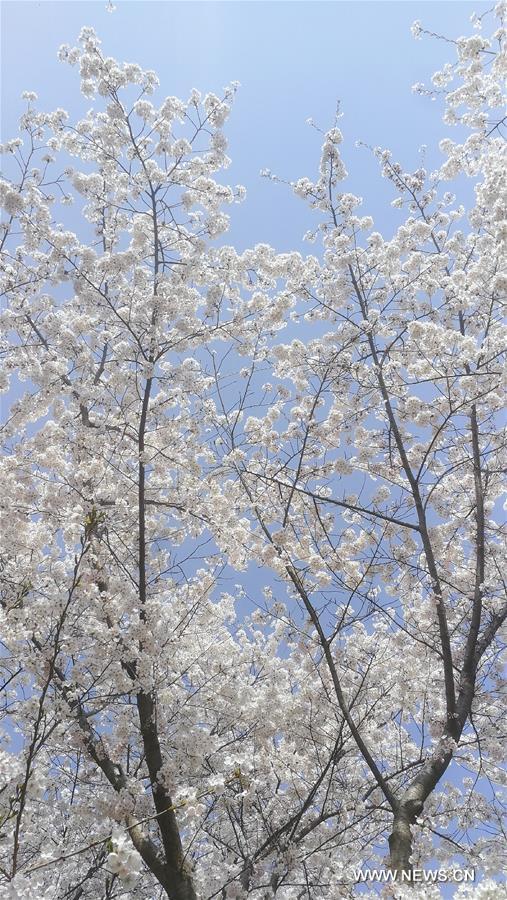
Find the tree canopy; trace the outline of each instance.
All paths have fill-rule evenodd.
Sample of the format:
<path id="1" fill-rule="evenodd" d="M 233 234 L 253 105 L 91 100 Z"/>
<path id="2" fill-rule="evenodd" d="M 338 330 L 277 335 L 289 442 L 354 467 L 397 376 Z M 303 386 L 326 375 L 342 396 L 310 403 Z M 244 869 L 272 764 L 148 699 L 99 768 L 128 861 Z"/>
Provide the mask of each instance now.
<path id="1" fill-rule="evenodd" d="M 241 253 L 226 243 L 227 208 L 245 193 L 221 181 L 228 163 L 225 126 L 238 85 L 216 94 L 161 99 L 156 73 L 106 57 L 92 28 L 82 28 L 77 47 L 61 47 L 61 61 L 79 69 L 82 92 L 94 105 L 79 122 L 60 109 L 45 114 L 29 91 L 18 137 L 4 144 L 2 251 L 2 382 L 10 402 L 2 429 L 1 674 L 4 738 L 0 748 L 0 896 L 14 900 L 66 900 L 119 898 L 187 900 L 301 900 L 413 895 L 413 871 L 476 868 L 480 881 L 457 889 L 459 899 L 504 897 L 497 877 L 506 868 L 502 797 L 504 731 L 500 629 L 506 617 L 505 544 L 499 513 L 504 459 L 502 370 L 505 336 L 501 313 L 506 286 L 505 7 L 502 3 L 467 36 L 449 42 L 453 59 L 418 93 L 445 97 L 444 125 L 456 128 L 456 140 L 442 139 L 443 164 L 434 171 L 405 171 L 388 150 L 373 148 L 401 219 L 392 236 L 379 234 L 360 197 L 345 191 L 339 117 L 324 134 L 318 173 L 285 186 L 308 204 L 311 252 L 280 253 L 263 243 Z M 392 883 L 359 885 L 357 871 L 367 866 L 391 871 Z M 441 897 L 439 885 L 425 884 L 425 898 Z"/>

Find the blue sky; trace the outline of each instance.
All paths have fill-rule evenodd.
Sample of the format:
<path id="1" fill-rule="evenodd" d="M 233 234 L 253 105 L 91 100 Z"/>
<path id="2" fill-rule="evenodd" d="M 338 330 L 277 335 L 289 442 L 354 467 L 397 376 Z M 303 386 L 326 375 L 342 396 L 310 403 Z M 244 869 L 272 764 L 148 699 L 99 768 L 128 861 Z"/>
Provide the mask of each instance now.
<path id="1" fill-rule="evenodd" d="M 247 186 L 247 202 L 233 208 L 231 231 L 227 239 L 242 248 L 263 240 L 282 250 L 301 248 L 302 234 L 315 223 L 309 210 L 284 187 L 259 178 L 260 168 L 267 168 L 288 180 L 314 174 L 319 161 L 320 135 L 305 123 L 309 116 L 324 129 L 331 126 L 338 99 L 343 113 L 340 124 L 345 140 L 343 154 L 351 176 L 347 188 L 365 198 L 364 214 L 373 214 L 378 230 L 392 227 L 398 217 L 388 206 L 393 195 L 367 150 L 355 148 L 355 140 L 389 147 L 407 168 L 418 166 L 418 147 L 428 144 L 431 167 L 441 158 L 436 145 L 444 133 L 439 104 L 411 93 L 412 83 L 428 80 L 432 72 L 451 57 L 453 48 L 439 40 L 414 41 L 409 27 L 416 18 L 431 30 L 453 37 L 470 32 L 470 14 L 488 9 L 486 2 L 410 2 L 321 2 L 315 0 L 300 2 L 162 2 L 117 0 L 115 13 L 106 12 L 106 2 L 9 0 L 2 2 L 2 139 L 13 137 L 24 105 L 19 96 L 23 89 L 38 91 L 41 109 L 62 106 L 77 115 L 91 104 L 79 96 L 78 73 L 57 61 L 56 52 L 61 43 L 73 44 L 82 25 L 93 25 L 102 40 L 105 53 L 156 70 L 161 81 L 160 98 L 170 94 L 186 97 L 192 87 L 219 92 L 225 84 L 235 79 L 242 83 L 227 129 L 232 165 L 224 177 L 229 182 Z"/>

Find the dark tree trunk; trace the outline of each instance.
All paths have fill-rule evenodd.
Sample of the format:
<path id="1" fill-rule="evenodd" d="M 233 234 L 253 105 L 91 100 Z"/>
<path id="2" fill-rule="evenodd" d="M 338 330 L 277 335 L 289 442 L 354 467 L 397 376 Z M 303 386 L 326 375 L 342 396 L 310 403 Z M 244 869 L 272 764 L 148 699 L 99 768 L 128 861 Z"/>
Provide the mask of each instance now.
<path id="1" fill-rule="evenodd" d="M 394 814 L 393 827 L 389 840 L 390 853 L 389 868 L 395 874 L 396 880 L 410 880 L 412 871 L 411 857 L 412 853 L 412 827 L 423 808 L 423 802 L 415 800 L 410 800 L 400 803 Z"/>

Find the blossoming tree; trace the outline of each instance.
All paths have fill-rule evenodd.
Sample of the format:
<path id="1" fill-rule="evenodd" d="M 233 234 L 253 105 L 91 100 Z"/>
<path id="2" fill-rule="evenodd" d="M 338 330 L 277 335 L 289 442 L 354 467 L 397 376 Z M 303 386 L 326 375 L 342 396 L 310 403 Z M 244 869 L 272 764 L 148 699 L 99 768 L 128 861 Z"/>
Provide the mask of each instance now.
<path id="1" fill-rule="evenodd" d="M 283 627 L 264 629 L 234 613 L 238 590 L 226 591 L 232 566 L 245 566 L 249 521 L 240 522 L 225 493 L 204 477 L 216 458 L 208 444 L 214 406 L 204 362 L 223 345 L 252 355 L 263 329 L 274 329 L 279 316 L 254 293 L 254 285 L 269 281 L 259 254 L 259 276 L 252 280 L 253 255 L 241 260 L 231 248 L 213 249 L 208 245 L 228 224 L 221 208 L 242 196 L 214 179 L 215 172 L 227 164 L 223 127 L 235 87 L 220 97 L 193 93 L 186 103 L 169 96 L 157 109 L 147 100 L 157 84 L 154 74 L 104 57 L 92 29 L 82 30 L 79 48 L 61 48 L 61 59 L 80 68 L 84 96 L 104 98 L 103 107 L 72 124 L 62 109 L 48 115 L 36 111 L 31 93 L 21 124 L 23 136 L 2 148 L 20 169 L 21 178 L 0 184 L 6 216 L 2 238 L 5 348 L 4 385 L 13 376 L 13 399 L 3 431 L 2 655 L 4 715 L 12 748 L 2 752 L 3 887 L 9 897 L 156 896 L 183 898 L 222 896 L 277 881 L 277 868 L 292 851 L 280 842 L 289 833 L 301 842 L 335 811 L 343 777 L 334 771 L 342 754 L 342 733 L 325 729 L 328 701 L 317 684 L 305 684 L 282 649 Z M 58 200 L 64 207 L 81 204 L 67 227 L 57 221 Z"/>
<path id="2" fill-rule="evenodd" d="M 308 621 L 307 651 L 327 672 L 329 686 L 362 766 L 356 776 L 373 782 L 369 795 L 389 833 L 391 869 L 411 873 L 413 860 L 444 859 L 453 840 L 443 833 L 453 819 L 463 840 L 453 846 L 475 863 L 499 850 L 501 809 L 493 790 L 483 807 L 492 835 L 466 835 L 474 820 L 475 789 L 482 779 L 502 781 L 499 630 L 506 617 L 503 532 L 497 517 L 505 444 L 499 418 L 503 407 L 501 358 L 506 346 L 501 314 L 506 285 L 506 159 L 503 135 L 505 102 L 500 89 L 505 71 L 504 31 L 502 26 L 489 41 L 480 34 L 456 41 L 458 61 L 434 75 L 433 84 L 446 99 L 445 121 L 472 132 L 458 144 L 446 138 L 440 146 L 447 158 L 439 170 L 407 172 L 384 150 L 375 148 L 383 174 L 397 191 L 393 206 L 406 210 L 406 218 L 390 241 L 373 230 L 373 219 L 358 212 L 363 199 L 338 190 L 346 172 L 338 150 L 343 137 L 337 126 L 325 134 L 318 180 L 300 179 L 292 187 L 323 219 L 310 239 L 322 238 L 322 255 L 292 265 L 281 294 L 291 313 L 293 341 L 269 348 L 274 365 L 265 414 L 247 417 L 242 434 L 235 419 L 218 422 L 235 450 L 230 479 L 255 524 L 252 546 L 255 556 L 273 568 Z M 446 185 L 462 173 L 475 180 L 475 202 L 466 214 Z M 457 770 L 452 781 L 438 788 L 451 762 Z M 365 788 L 356 785 L 354 796 L 359 799 Z M 421 825 L 414 845 L 414 823 Z M 444 844 L 432 847 L 435 834 Z M 251 403 L 247 388 L 242 405 Z"/>
<path id="3" fill-rule="evenodd" d="M 97 105 L 76 123 L 62 109 L 44 115 L 28 93 L 21 137 L 3 146 L 13 178 L 2 181 L 3 380 L 13 397 L 2 433 L 2 709 L 7 738 L 0 751 L 1 895 L 12 898 L 256 898 L 356 897 L 353 867 L 387 857 L 398 874 L 417 863 L 467 861 L 489 874 L 498 871 L 502 830 L 499 800 L 490 785 L 501 782 L 498 631 L 506 615 L 498 508 L 502 447 L 500 428 L 502 254 L 505 248 L 505 183 L 500 86 L 505 64 L 503 27 L 488 41 L 479 33 L 456 42 L 458 61 L 433 77 L 447 101 L 446 121 L 472 132 L 459 143 L 443 142 L 446 161 L 436 173 L 404 172 L 387 151 L 375 150 L 407 216 L 392 239 L 383 238 L 359 212 L 360 198 L 338 190 L 345 175 L 337 126 L 325 135 L 318 180 L 301 179 L 292 187 L 321 214 L 322 254 L 277 254 L 264 244 L 242 254 L 216 240 L 228 229 L 224 206 L 242 198 L 242 189 L 225 187 L 216 174 L 228 164 L 223 130 L 235 90 L 152 104 L 156 75 L 103 56 L 94 31 L 83 28 L 78 48 L 62 47 L 61 59 L 80 68 L 82 92 Z M 475 183 L 475 202 L 466 215 L 444 183 L 465 173 Z M 260 569 L 265 586 L 248 611 L 249 565 Z"/>

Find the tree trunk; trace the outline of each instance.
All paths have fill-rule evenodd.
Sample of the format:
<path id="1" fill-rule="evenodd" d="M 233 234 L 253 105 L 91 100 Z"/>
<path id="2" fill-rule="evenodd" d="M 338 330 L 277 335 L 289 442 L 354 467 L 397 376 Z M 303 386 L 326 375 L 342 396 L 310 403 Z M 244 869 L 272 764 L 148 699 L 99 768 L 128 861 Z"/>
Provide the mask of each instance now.
<path id="1" fill-rule="evenodd" d="M 193 886 L 192 880 L 190 876 L 183 873 L 177 875 L 177 879 L 170 876 L 163 886 L 170 900 L 197 900 L 197 895 Z"/>
<path id="2" fill-rule="evenodd" d="M 393 828 L 389 840 L 390 853 L 389 868 L 395 875 L 396 880 L 411 881 L 412 873 L 411 857 L 412 853 L 412 827 L 423 808 L 423 802 L 416 800 L 408 800 L 400 803 L 394 814 Z"/>

